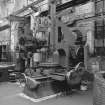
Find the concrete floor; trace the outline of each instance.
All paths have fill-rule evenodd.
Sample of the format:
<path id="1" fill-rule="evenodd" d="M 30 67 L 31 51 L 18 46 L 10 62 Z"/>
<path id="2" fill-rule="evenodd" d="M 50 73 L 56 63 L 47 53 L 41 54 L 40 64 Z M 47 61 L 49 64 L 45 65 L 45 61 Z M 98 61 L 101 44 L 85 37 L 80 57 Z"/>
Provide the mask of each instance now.
<path id="1" fill-rule="evenodd" d="M 54 98 L 47 100 L 41 102 L 35 103 L 25 98 L 20 96 L 19 93 L 22 93 L 22 87 L 18 87 L 20 86 L 14 83 L 0 83 L 0 105 L 93 105 L 92 102 L 92 91 L 84 92 L 80 92 L 72 94 L 74 95 L 69 96 L 65 96 Z"/>

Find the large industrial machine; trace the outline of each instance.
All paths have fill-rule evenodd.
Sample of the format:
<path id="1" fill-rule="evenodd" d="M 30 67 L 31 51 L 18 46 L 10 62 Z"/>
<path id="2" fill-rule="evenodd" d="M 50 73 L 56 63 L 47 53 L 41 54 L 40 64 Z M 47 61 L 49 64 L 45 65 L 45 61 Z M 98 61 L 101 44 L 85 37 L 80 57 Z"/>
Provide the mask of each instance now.
<path id="1" fill-rule="evenodd" d="M 96 16 L 95 11 L 96 2 L 91 1 L 87 0 L 86 1 L 82 0 L 78 2 L 76 0 L 72 0 L 65 2 L 62 0 L 58 2 L 58 0 L 50 0 L 46 3 L 48 7 L 46 11 L 41 8 L 42 12 L 38 11 L 38 2 L 34 5 L 30 5 L 31 9 L 35 12 L 39 12 L 37 16 L 34 17 L 34 22 L 33 35 L 31 39 L 25 42 L 27 43 L 23 43 L 24 38 L 23 37 L 19 38 L 21 39 L 19 43 L 27 49 L 26 52 L 32 52 L 33 63 L 30 68 L 30 66 L 29 65 L 26 71 L 27 71 L 25 75 L 23 73 L 22 75 L 25 79 L 26 84 L 24 89 L 24 93 L 32 97 L 36 98 L 40 98 L 54 94 L 67 91 L 71 91 L 72 86 L 73 87 L 80 87 L 81 82 L 83 78 L 84 73 L 87 74 L 87 78 L 85 75 L 85 79 L 90 79 L 88 76 L 92 71 L 92 62 L 96 63 L 97 56 L 102 56 L 102 52 L 97 50 L 99 47 L 97 45 L 97 41 L 99 41 L 95 34 L 96 28 L 94 27 L 98 25 L 98 23 L 104 18 L 98 19 L 101 17 Z M 104 40 L 103 42 L 101 37 L 100 42 L 101 40 L 100 45 L 102 49 L 101 43 L 103 46 Z M 39 56 L 41 60 L 36 60 Z"/>

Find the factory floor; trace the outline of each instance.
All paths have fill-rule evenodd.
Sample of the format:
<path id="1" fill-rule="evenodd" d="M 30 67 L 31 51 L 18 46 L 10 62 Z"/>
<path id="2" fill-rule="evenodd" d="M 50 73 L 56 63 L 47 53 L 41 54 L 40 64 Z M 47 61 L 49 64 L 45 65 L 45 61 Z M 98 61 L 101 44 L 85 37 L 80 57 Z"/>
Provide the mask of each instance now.
<path id="1" fill-rule="evenodd" d="M 62 97 L 60 96 L 56 97 L 46 100 L 39 102 L 35 102 L 32 100 L 26 98 L 26 97 L 19 95 L 22 93 L 23 87 L 20 87 L 18 84 L 14 83 L 4 82 L 6 83 L 0 83 L 0 105 L 93 105 L 92 102 L 92 90 L 91 90 L 84 92 L 76 92 L 69 96 L 62 96 Z"/>

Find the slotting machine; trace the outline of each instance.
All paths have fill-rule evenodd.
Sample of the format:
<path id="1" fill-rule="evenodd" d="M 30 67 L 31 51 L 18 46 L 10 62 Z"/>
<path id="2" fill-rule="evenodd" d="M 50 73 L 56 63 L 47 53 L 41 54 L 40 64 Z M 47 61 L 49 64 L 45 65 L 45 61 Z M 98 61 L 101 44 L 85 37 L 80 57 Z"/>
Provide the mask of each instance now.
<path id="1" fill-rule="evenodd" d="M 47 57 L 45 57 L 44 62 L 40 61 L 37 62 L 30 67 L 29 65 L 24 74 L 23 72 L 19 80 L 22 82 L 22 76 L 25 80 L 25 86 L 23 92 L 29 96 L 30 96 L 36 99 L 60 93 L 60 92 L 64 92 L 69 93 L 72 89 L 73 88 L 80 88 L 81 82 L 86 76 L 87 75 L 83 76 L 85 74 L 89 75 L 89 74 L 86 70 L 88 69 L 88 65 L 87 60 L 88 62 L 89 53 L 92 57 L 94 54 L 94 38 L 90 31 L 88 31 L 87 35 L 86 35 L 81 32 L 81 27 L 84 30 L 88 29 L 83 25 L 85 24 L 75 25 L 76 24 L 77 24 L 75 19 L 77 19 L 77 18 L 73 17 L 68 19 L 72 21 L 69 21 L 69 24 L 67 24 L 67 20 L 68 18 L 63 17 L 68 15 L 66 14 L 70 14 L 70 16 L 75 16 L 73 15 L 74 11 L 74 8 L 64 9 L 64 10 L 62 9 L 69 5 L 67 4 L 74 5 L 72 1 L 65 5 L 63 4 L 58 4 L 57 0 L 49 0 L 48 4 L 49 9 L 48 10 L 41 13 L 39 15 L 35 17 L 35 22 L 34 35 L 31 39 L 30 43 L 31 43 L 29 46 L 23 43 L 24 48 L 26 49 L 26 53 L 27 53 L 31 52 L 31 56 L 29 58 L 29 64 L 31 60 L 33 62 L 35 61 L 30 59 L 35 55 L 35 53 L 41 52 L 42 55 L 46 53 Z M 36 36 L 41 34 L 39 33 L 45 33 L 47 37 L 47 41 L 43 41 L 37 40 Z M 94 23 L 90 22 L 90 26 L 89 25 L 88 30 L 92 29 L 89 27 Z M 31 8 L 36 8 L 36 6 L 31 6 Z M 87 2 L 90 3 L 92 2 Z"/>

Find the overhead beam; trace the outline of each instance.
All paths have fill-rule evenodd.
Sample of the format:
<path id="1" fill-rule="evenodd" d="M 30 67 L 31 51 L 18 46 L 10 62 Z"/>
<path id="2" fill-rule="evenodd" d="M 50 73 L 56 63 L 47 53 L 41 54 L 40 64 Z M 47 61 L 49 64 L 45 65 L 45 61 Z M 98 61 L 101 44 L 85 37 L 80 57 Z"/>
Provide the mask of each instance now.
<path id="1" fill-rule="evenodd" d="M 24 7 L 21 9 L 17 11 L 12 13 L 11 15 L 17 15 L 23 12 L 29 8 L 33 6 L 38 4 L 39 3 L 43 2 L 45 0 L 38 0 L 30 4 L 25 7 Z"/>
<path id="2" fill-rule="evenodd" d="M 0 31 L 3 31 L 11 27 L 10 26 L 9 24 L 6 24 L 8 25 L 0 26 Z"/>
<path id="3" fill-rule="evenodd" d="M 11 16 L 7 17 L 8 20 L 13 21 L 23 21 L 24 19 L 24 17 L 15 16 L 13 15 L 9 15 Z"/>

